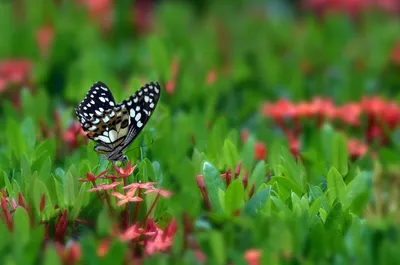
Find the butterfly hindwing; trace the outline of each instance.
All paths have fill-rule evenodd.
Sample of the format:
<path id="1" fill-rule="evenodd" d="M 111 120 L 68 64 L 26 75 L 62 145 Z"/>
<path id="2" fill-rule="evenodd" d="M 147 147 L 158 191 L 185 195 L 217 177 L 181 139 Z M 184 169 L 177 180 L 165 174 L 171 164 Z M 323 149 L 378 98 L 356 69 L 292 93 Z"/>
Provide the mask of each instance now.
<path id="1" fill-rule="evenodd" d="M 159 99 L 160 93 L 161 88 L 158 82 L 151 82 L 141 87 L 134 95 L 123 101 L 120 105 L 128 110 L 129 114 L 130 122 L 130 126 L 128 134 L 124 143 L 124 147 L 128 146 L 138 135 L 144 127 L 148 121 L 154 111 Z"/>

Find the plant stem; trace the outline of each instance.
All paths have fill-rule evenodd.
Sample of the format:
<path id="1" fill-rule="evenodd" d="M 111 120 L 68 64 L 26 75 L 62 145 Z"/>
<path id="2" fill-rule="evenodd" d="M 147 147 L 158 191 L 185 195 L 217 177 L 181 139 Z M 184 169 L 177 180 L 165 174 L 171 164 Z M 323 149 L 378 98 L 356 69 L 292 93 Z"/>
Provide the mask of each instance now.
<path id="1" fill-rule="evenodd" d="M 143 220 L 143 224 L 145 224 L 147 220 L 148 216 L 149 216 L 155 206 L 156 202 L 157 202 L 160 196 L 160 193 L 157 193 L 157 195 L 152 204 L 149 210 Z"/>
<path id="2" fill-rule="evenodd" d="M 136 220 L 138 214 L 139 208 L 140 203 L 138 202 L 136 202 L 134 213 L 134 214 L 132 218 L 132 224 L 134 224 Z M 142 190 L 139 186 L 138 191 L 138 197 L 141 197 L 141 190 Z"/>

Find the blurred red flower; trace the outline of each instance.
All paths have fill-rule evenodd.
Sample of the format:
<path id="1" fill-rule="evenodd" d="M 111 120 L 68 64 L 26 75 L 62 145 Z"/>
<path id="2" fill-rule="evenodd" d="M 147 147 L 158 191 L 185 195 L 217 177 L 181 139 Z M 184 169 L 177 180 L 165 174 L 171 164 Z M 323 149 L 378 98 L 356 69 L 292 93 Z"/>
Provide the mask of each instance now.
<path id="1" fill-rule="evenodd" d="M 207 75 L 206 82 L 207 85 L 211 85 L 215 83 L 217 76 L 216 72 L 215 70 L 211 70 Z"/>
<path id="2" fill-rule="evenodd" d="M 267 154 L 267 150 L 265 144 L 262 142 L 256 142 L 254 148 L 255 154 L 255 158 L 258 160 L 264 160 L 266 158 Z"/>
<path id="3" fill-rule="evenodd" d="M 66 144 L 71 151 L 79 146 L 79 141 L 82 140 L 86 142 L 88 141 L 88 139 L 79 122 L 74 120 L 71 124 L 69 128 L 65 131 L 63 135 L 63 139 Z"/>
<path id="4" fill-rule="evenodd" d="M 41 55 L 45 57 L 49 55 L 49 49 L 51 45 L 54 35 L 54 29 L 52 26 L 48 25 L 37 30 L 36 35 L 36 41 L 40 51 Z"/>
<path id="5" fill-rule="evenodd" d="M 32 68 L 32 62 L 28 60 L 24 59 L 14 59 L 10 60 L 6 60 L 0 61 L 0 80 L 2 80 L 2 83 L 6 82 L 7 84 L 10 83 L 14 83 L 20 85 L 24 83 L 28 77 L 29 74 Z"/>
<path id="6" fill-rule="evenodd" d="M 263 104 L 262 111 L 263 116 L 268 117 L 270 117 L 276 120 L 281 120 L 285 118 L 291 118 L 295 117 L 296 109 L 292 102 L 289 101 L 285 99 L 281 99 L 275 103 L 272 103 L 272 104 L 268 102 Z"/>
<path id="7" fill-rule="evenodd" d="M 336 118 L 340 120 L 349 125 L 356 126 L 360 125 L 360 121 L 359 119 L 361 115 L 362 111 L 361 105 L 356 103 L 348 103 L 336 109 Z"/>
<path id="8" fill-rule="evenodd" d="M 348 148 L 349 154 L 352 159 L 356 159 L 363 156 L 364 155 L 368 152 L 368 146 L 357 139 L 349 139 L 348 142 Z"/>
<path id="9" fill-rule="evenodd" d="M 262 263 L 260 261 L 261 257 L 261 253 L 262 254 L 260 250 L 256 249 L 248 249 L 244 254 L 244 258 L 247 262 L 250 265 L 258 265 Z"/>

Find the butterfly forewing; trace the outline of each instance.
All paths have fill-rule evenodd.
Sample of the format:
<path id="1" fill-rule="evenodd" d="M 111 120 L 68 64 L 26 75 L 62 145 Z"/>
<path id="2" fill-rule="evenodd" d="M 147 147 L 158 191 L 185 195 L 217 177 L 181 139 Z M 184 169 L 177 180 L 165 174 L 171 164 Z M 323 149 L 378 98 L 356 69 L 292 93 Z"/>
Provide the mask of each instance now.
<path id="1" fill-rule="evenodd" d="M 99 144 L 95 147 L 95 151 L 107 155 L 110 160 L 113 158 L 120 158 L 123 151 L 134 140 L 144 127 L 154 110 L 159 99 L 160 91 L 160 84 L 153 82 L 149 83 L 144 86 L 128 99 L 123 101 L 119 104 L 115 104 L 114 98 L 106 85 L 101 82 L 96 82 L 91 88 L 84 99 L 76 110 L 76 114 L 80 121 L 83 129 L 89 138 L 97 142 Z"/>
<path id="2" fill-rule="evenodd" d="M 124 140 L 122 148 L 124 148 L 130 144 L 137 136 L 144 127 L 148 121 L 154 111 L 159 99 L 160 91 L 160 84 L 156 82 L 152 82 L 145 85 L 140 89 L 133 95 L 128 99 L 123 101 L 120 105 L 122 109 L 126 108 L 128 110 L 130 122 L 129 123 L 129 130 L 126 139 Z"/>

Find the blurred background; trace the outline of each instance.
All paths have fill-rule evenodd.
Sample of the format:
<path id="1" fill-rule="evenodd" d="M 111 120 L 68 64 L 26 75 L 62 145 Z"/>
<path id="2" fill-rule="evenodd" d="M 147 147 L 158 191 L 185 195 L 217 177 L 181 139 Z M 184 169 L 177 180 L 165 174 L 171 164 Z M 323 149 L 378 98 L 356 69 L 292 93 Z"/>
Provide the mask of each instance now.
<path id="1" fill-rule="evenodd" d="M 364 255 L 359 264 L 372 264 L 397 255 L 398 237 L 400 170 L 399 164 L 400 150 L 400 0 L 394 0 L 157 0 L 0 0 L 0 168 L 18 182 L 23 179 L 25 162 L 29 161 L 32 172 L 39 171 L 49 155 L 51 172 L 62 182 L 68 169 L 80 178 L 100 164 L 98 156 L 82 131 L 73 112 L 94 82 L 101 81 L 108 85 L 118 103 L 130 96 L 146 82 L 159 81 L 162 86 L 161 99 L 156 111 L 141 135 L 131 146 L 138 148 L 127 155 L 134 162 L 143 161 L 143 156 L 153 161 L 154 176 L 176 194 L 170 201 L 175 213 L 187 211 L 195 219 L 203 215 L 203 206 L 194 175 L 201 173 L 201 161 L 207 159 L 221 172 L 234 167 L 239 160 L 250 170 L 261 160 L 273 165 L 281 160 L 280 146 L 286 146 L 293 157 L 301 159 L 301 163 L 285 164 L 297 176 L 298 167 L 306 178 L 300 194 L 318 190 L 310 187 L 321 187 L 321 197 L 326 191 L 326 174 L 332 165 L 337 166 L 347 186 L 362 171 L 362 180 L 351 186 L 361 188 L 349 196 L 355 201 L 350 210 L 340 210 L 340 234 L 351 217 L 369 220 L 373 227 L 355 240 L 343 236 L 340 244 L 343 256 L 331 258 L 338 264 L 345 259 Z M 311 242 L 308 251 L 297 250 L 314 261 L 314 251 L 320 245 L 319 230 L 304 236 L 301 227 L 287 225 L 286 235 L 296 247 L 302 244 L 302 236 Z M 282 170 L 266 166 L 266 182 L 290 206 L 291 183 L 284 182 L 278 191 L 278 180 L 269 182 L 271 175 Z M 337 241 L 332 241 L 327 232 L 322 250 L 330 258 Z M 345 165 L 341 167 L 335 157 L 339 156 L 336 146 L 344 157 Z M 271 229 L 268 239 L 268 248 L 276 243 Z M 16 185 L 0 178 L 1 187 Z M 287 241 L 282 239 L 279 246 L 287 253 L 287 248 Z M 380 241 L 384 246 L 377 255 L 374 251 Z M 155 140 L 149 147 L 138 149 L 139 145 L 148 144 Z M 334 210 L 329 206 L 319 216 Z M 343 137 L 333 137 L 335 131 L 342 133 Z M 347 155 L 352 162 L 347 169 Z M 357 247 L 368 240 L 368 246 Z M 262 234 L 253 229 L 253 235 Z"/>

